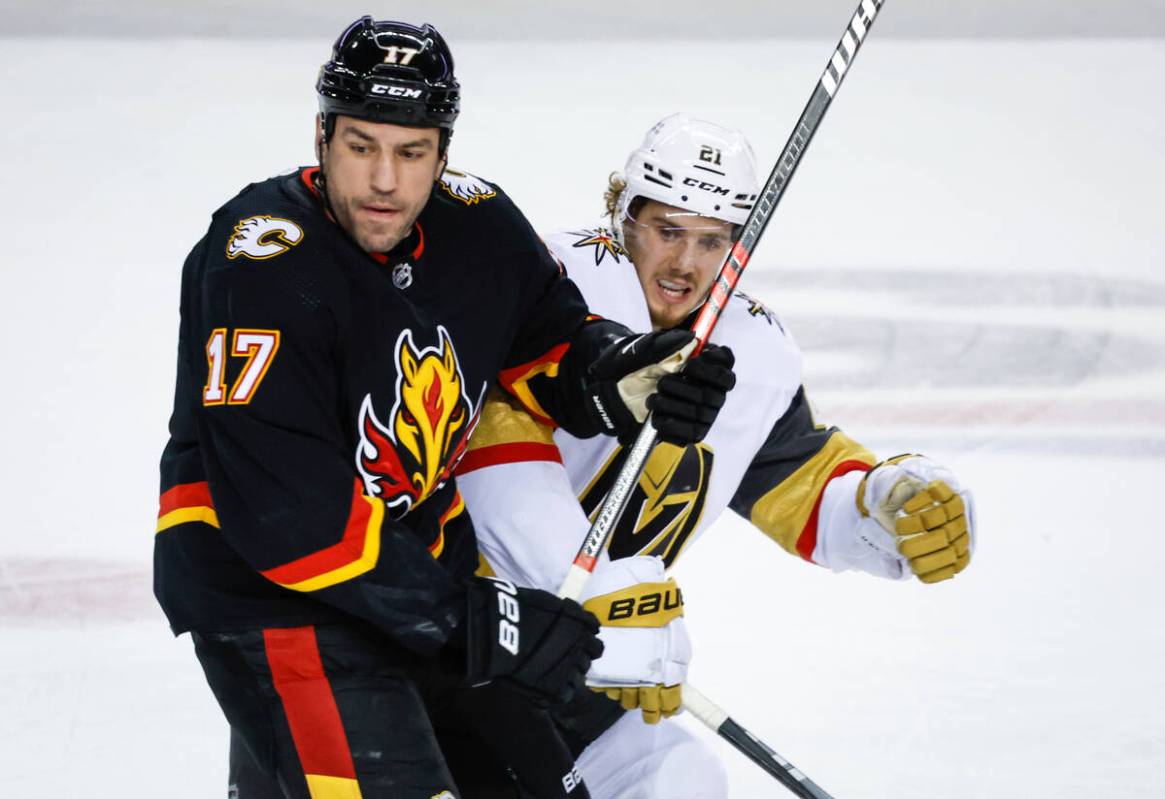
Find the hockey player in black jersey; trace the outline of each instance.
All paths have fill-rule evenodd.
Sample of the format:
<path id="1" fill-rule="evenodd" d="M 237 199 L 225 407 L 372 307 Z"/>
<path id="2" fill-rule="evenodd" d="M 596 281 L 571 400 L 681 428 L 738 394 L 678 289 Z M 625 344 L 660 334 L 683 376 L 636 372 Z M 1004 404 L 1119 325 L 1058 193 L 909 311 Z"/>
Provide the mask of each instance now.
<path id="1" fill-rule="evenodd" d="M 218 210 L 183 267 L 176 397 L 161 468 L 161 497 L 155 548 L 155 592 L 176 634 L 189 630 L 212 690 L 245 751 L 286 797 L 454 797 L 458 795 L 435 738 L 431 717 L 449 707 L 489 706 L 486 691 L 461 703 L 472 685 L 495 683 L 549 704 L 567 699 L 601 650 L 594 616 L 548 593 L 472 576 L 478 557 L 474 530 L 452 477 L 489 387 L 497 382 L 532 414 L 581 436 L 629 433 L 652 405 L 662 435 L 680 443 L 712 421 L 734 379 L 729 369 L 700 370 L 698 378 L 674 372 L 690 350 L 690 334 L 672 332 L 632 338 L 626 327 L 590 317 L 579 293 L 504 193 L 491 183 L 444 168 L 459 99 L 451 54 L 436 30 L 364 17 L 343 31 L 318 78 L 317 166 L 249 186 Z M 567 774 L 560 795 L 586 796 Z"/>

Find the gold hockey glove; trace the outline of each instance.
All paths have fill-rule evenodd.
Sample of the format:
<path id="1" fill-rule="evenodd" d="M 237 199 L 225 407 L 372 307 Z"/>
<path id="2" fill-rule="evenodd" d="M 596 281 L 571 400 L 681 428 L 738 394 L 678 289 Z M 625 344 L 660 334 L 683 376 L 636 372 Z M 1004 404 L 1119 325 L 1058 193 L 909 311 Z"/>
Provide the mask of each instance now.
<path id="1" fill-rule="evenodd" d="M 962 489 L 953 473 L 927 458 L 916 455 L 903 455 L 881 463 L 864 477 L 858 487 L 856 499 L 859 511 L 865 517 L 872 517 L 893 539 L 897 553 L 907 560 L 911 571 L 925 584 L 951 579 L 969 564 L 973 547 L 973 527 L 969 510 L 970 493 Z"/>
<path id="2" fill-rule="evenodd" d="M 657 724 L 661 718 L 667 718 L 679 712 L 682 704 L 682 685 L 667 686 L 655 685 L 642 687 L 592 688 L 604 693 L 610 698 L 618 702 L 626 711 L 640 709 L 645 724 Z"/>

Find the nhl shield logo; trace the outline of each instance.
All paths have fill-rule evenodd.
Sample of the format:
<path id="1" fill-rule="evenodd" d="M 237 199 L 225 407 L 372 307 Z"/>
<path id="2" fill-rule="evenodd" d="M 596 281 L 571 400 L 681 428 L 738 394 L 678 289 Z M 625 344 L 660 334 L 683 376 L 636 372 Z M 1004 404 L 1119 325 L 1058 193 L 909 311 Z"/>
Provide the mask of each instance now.
<path id="1" fill-rule="evenodd" d="M 406 289 L 413 284 L 413 276 L 412 265 L 407 262 L 402 262 L 395 265 L 392 270 L 392 280 L 395 287 L 402 290 Z"/>

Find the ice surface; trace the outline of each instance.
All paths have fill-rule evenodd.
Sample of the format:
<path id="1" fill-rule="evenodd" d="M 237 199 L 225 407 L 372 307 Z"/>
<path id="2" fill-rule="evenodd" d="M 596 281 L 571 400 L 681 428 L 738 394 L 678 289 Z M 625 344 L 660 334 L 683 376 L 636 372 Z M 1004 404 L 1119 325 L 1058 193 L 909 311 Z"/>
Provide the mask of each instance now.
<path id="1" fill-rule="evenodd" d="M 880 41 L 874 31 L 742 283 L 790 323 L 807 354 L 807 380 L 820 414 L 885 455 L 920 449 L 952 466 L 975 491 L 982 535 L 973 568 L 954 583 L 929 587 L 827 573 L 787 557 L 737 519 L 726 519 L 679 564 L 697 650 L 691 681 L 840 799 L 1165 796 L 1165 592 L 1158 492 L 1165 474 L 1165 227 L 1163 223 L 1165 113 L 1155 86 L 1165 71 L 1162 41 L 1017 43 Z M 148 593 L 157 468 L 171 397 L 180 263 L 218 205 L 246 183 L 310 159 L 313 75 L 329 44 L 327 31 L 317 42 L 0 40 L 5 245 L 0 311 L 4 372 L 0 613 L 0 794 L 33 797 L 217 796 L 225 790 L 225 727 L 185 639 L 172 640 Z M 596 217 L 605 180 L 654 119 L 679 108 L 745 129 L 764 164 L 777 155 L 834 42 L 469 44 L 456 49 L 466 102 L 453 145 L 453 164 L 501 182 L 540 228 L 578 224 Z M 725 748 L 734 796 L 785 795 L 755 767 Z"/>

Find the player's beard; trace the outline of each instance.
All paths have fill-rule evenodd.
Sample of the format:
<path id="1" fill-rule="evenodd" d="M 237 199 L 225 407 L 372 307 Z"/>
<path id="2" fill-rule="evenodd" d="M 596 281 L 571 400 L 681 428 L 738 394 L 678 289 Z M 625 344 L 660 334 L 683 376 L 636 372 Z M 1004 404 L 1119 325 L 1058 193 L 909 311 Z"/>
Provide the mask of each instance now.
<path id="1" fill-rule="evenodd" d="M 653 329 L 660 330 L 670 329 L 679 326 L 697 308 L 705 301 L 710 290 L 712 279 L 696 272 L 686 271 L 677 273 L 665 268 L 657 271 L 648 271 L 637 267 L 637 273 L 649 312 Z M 660 284 L 660 280 L 687 290 L 682 296 L 670 296 Z"/>
<path id="2" fill-rule="evenodd" d="M 399 203 L 376 197 L 351 198 L 330 196 L 329 199 L 340 226 L 367 252 L 388 252 L 400 243 L 411 231 L 416 220 L 427 201 L 427 196 L 411 207 L 399 207 Z M 375 219 L 365 210 L 368 205 L 390 205 L 397 209 L 389 219 Z"/>

